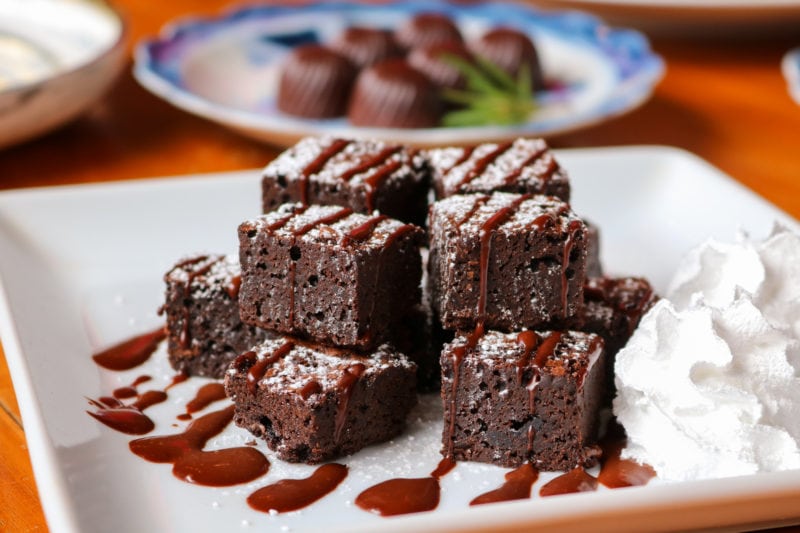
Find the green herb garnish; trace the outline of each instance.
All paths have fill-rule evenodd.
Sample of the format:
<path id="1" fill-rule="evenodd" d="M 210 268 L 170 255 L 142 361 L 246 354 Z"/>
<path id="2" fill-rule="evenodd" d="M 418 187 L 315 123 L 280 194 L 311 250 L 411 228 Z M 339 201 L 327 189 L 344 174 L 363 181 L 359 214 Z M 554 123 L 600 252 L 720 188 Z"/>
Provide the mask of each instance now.
<path id="1" fill-rule="evenodd" d="M 515 81 L 510 75 L 493 63 L 479 56 L 474 64 L 454 55 L 446 55 L 442 59 L 459 70 L 466 79 L 466 90 L 445 89 L 442 96 L 446 101 L 463 106 L 446 114 L 443 119 L 443 125 L 449 127 L 458 127 L 496 124 L 501 125 L 512 125 L 527 122 L 531 114 L 537 107 L 531 85 L 531 74 L 527 65 L 522 65 Z"/>

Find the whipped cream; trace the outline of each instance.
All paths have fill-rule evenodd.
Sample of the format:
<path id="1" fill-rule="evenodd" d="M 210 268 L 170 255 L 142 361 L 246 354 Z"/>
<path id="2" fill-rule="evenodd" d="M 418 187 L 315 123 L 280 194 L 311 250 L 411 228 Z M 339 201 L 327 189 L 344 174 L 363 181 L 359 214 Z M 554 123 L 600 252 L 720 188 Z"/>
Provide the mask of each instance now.
<path id="1" fill-rule="evenodd" d="M 800 468 L 800 236 L 777 224 L 770 236 L 763 241 L 753 241 L 742 234 L 734 245 L 709 240 L 688 254 L 680 264 L 666 296 L 647 313 L 627 345 L 617 355 L 615 368 L 617 391 L 613 411 L 628 433 L 628 446 L 622 456 L 652 465 L 661 479 L 674 481 L 742 475 L 758 472 Z"/>

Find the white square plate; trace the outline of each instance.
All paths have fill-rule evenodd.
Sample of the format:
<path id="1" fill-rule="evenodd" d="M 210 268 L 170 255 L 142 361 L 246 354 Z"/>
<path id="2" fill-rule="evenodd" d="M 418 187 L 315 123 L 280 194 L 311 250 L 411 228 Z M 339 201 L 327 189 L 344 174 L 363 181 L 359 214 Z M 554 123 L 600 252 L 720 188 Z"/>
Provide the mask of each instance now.
<path id="1" fill-rule="evenodd" d="M 164 320 L 155 313 L 163 299 L 162 275 L 183 255 L 200 251 L 236 252 L 238 222 L 258 214 L 260 206 L 259 171 L 98 185 L 12 191 L 0 194 L 0 333 L 20 404 L 38 486 L 50 528 L 54 531 L 169 531 L 262 529 L 291 530 L 351 529 L 376 530 L 527 530 L 542 527 L 623 531 L 775 523 L 800 518 L 800 471 L 668 485 L 655 481 L 646 486 L 469 508 L 470 499 L 501 484 L 506 469 L 464 462 L 442 480 L 442 500 L 436 512 L 386 519 L 361 511 L 351 503 L 360 490 L 391 477 L 424 477 L 438 464 L 442 417 L 436 395 L 425 397 L 411 418 L 409 430 L 390 444 L 372 447 L 342 461 L 350 467 L 350 475 L 333 494 L 302 511 L 274 516 L 250 510 L 244 498 L 256 488 L 284 477 L 306 477 L 312 469 L 304 465 L 288 465 L 274 458 L 263 443 L 258 446 L 273 461 L 269 474 L 247 485 L 220 489 L 185 484 L 172 476 L 168 465 L 148 463 L 129 453 L 126 436 L 102 426 L 86 414 L 86 397 L 99 397 L 143 374 L 153 375 L 152 388 L 164 387 L 174 373 L 167 365 L 163 346 L 145 365 L 127 372 L 108 372 L 94 365 L 90 355 L 99 349 L 158 326 Z M 694 156 L 668 147 L 567 150 L 558 154 L 573 178 L 573 208 L 601 227 L 602 257 L 609 273 L 645 275 L 662 291 L 682 253 L 710 236 L 731 240 L 740 226 L 756 237 L 765 237 L 776 219 L 798 229 L 796 221 Z M 175 420 L 204 379 L 192 379 L 171 389 L 169 400 L 146 411 L 156 422 L 155 434 L 174 433 L 186 423 Z M 250 440 L 248 433 L 232 426 L 208 444 L 212 448 Z M 534 488 L 535 493 L 553 475 L 543 475 Z"/>

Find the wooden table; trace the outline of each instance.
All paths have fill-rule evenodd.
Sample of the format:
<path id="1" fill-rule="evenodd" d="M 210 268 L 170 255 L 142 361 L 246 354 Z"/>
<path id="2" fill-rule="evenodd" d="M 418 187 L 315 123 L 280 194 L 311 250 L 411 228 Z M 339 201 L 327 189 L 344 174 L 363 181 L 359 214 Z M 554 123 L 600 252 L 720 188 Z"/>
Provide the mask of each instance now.
<path id="1" fill-rule="evenodd" d="M 798 43 L 784 40 L 745 43 L 721 42 L 683 42 L 678 39 L 656 38 L 652 45 L 667 61 L 667 73 L 651 100 L 635 112 L 587 130 L 550 140 L 555 147 L 569 147 L 658 144 L 678 146 L 698 154 L 795 217 L 800 218 L 800 108 L 790 100 L 780 70 L 781 55 Z M 79 120 L 38 140 L 0 152 L 0 189 L 108 181 L 261 167 L 279 152 L 176 109 L 149 94 L 133 80 L 129 67 L 110 92 Z M 31 469 L 23 428 L 10 377 L 0 348 L 0 480 L 0 531 L 46 530 L 46 526 Z M 214 14 L 227 2 L 219 0 L 176 0 L 156 3 L 145 0 L 118 0 L 118 6 L 129 22 L 129 44 L 157 32 L 164 23 L 184 13 Z"/>

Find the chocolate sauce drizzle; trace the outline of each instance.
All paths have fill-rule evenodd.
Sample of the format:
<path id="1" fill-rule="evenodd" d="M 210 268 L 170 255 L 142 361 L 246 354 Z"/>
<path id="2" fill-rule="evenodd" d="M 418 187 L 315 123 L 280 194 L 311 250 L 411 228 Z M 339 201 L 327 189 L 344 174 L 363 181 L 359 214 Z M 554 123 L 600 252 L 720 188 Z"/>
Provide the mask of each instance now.
<path id="1" fill-rule="evenodd" d="M 234 405 L 224 409 L 207 414 L 191 422 L 183 432 L 174 435 L 142 438 L 131 441 L 128 446 L 134 454 L 150 462 L 173 464 L 173 473 L 177 478 L 190 483 L 209 486 L 229 486 L 249 482 L 265 474 L 269 468 L 269 462 L 263 454 L 251 447 L 243 447 L 225 448 L 213 451 L 202 451 L 209 439 L 223 431 L 233 419 Z"/>
<path id="2" fill-rule="evenodd" d="M 300 175 L 300 179 L 299 186 L 301 203 L 308 206 L 308 192 L 309 178 L 322 170 L 329 160 L 342 151 L 349 145 L 351 141 L 340 139 L 336 139 L 327 147 L 312 161 L 303 169 Z"/>
<path id="3" fill-rule="evenodd" d="M 351 229 L 342 239 L 342 246 L 348 246 L 354 242 L 362 242 L 368 239 L 372 235 L 379 224 L 389 217 L 385 215 L 377 215 L 370 218 L 363 223 Z"/>
<path id="4" fill-rule="evenodd" d="M 574 220 L 569 223 L 567 230 L 568 234 L 567 239 L 564 245 L 561 267 L 561 299 L 563 316 L 565 319 L 568 315 L 567 297 L 568 299 L 568 288 L 569 290 L 567 271 L 569 267 L 571 253 L 577 234 L 583 227 L 583 223 L 579 220 Z"/>
<path id="5" fill-rule="evenodd" d="M 443 175 L 445 176 L 449 174 L 453 170 L 464 163 L 469 160 L 475 150 L 475 146 L 464 147 L 461 155 L 448 169 L 444 171 Z"/>
<path id="6" fill-rule="evenodd" d="M 283 513 L 298 510 L 308 506 L 329 494 L 346 478 L 349 468 L 340 464 L 332 463 L 323 465 L 317 468 L 310 477 L 302 479 L 283 479 L 254 491 L 246 500 L 250 507 L 258 511 Z"/>
<path id="7" fill-rule="evenodd" d="M 470 506 L 529 498 L 533 484 L 538 480 L 539 472 L 529 463 L 524 463 L 523 465 L 509 472 L 505 476 L 505 483 L 500 487 L 491 491 L 478 496 L 471 501 Z"/>
<path id="8" fill-rule="evenodd" d="M 110 428 L 123 433 L 135 435 L 142 435 L 154 430 L 155 424 L 143 411 L 149 407 L 165 401 L 168 397 L 167 392 L 170 388 L 187 379 L 185 374 L 179 373 L 173 377 L 169 385 L 165 387 L 163 391 L 155 390 L 149 390 L 140 394 L 137 389 L 139 385 L 150 380 L 150 376 L 145 375 L 137 377 L 131 385 L 115 389 L 112 397 L 103 396 L 97 399 L 88 399 L 89 403 L 97 410 L 93 412 L 87 411 L 89 415 Z M 119 400 L 136 397 L 135 401 L 129 404 L 124 404 Z"/>
<path id="9" fill-rule="evenodd" d="M 155 330 L 132 338 L 93 355 L 92 358 L 97 365 L 110 370 L 119 371 L 128 370 L 140 365 L 147 361 L 167 335 L 163 325 Z"/>
<path id="10" fill-rule="evenodd" d="M 589 474 L 581 467 L 577 467 L 551 480 L 540 488 L 539 495 L 543 497 L 580 492 L 588 492 L 597 490 L 598 483 L 598 479 Z"/>
<path id="11" fill-rule="evenodd" d="M 203 409 L 212 403 L 226 398 L 224 386 L 220 383 L 215 382 L 203 385 L 197 392 L 194 398 L 187 403 L 186 408 L 186 412 L 177 416 L 178 420 L 188 420 L 192 419 L 192 414 Z"/>
<path id="12" fill-rule="evenodd" d="M 476 160 L 472 168 L 467 172 L 457 186 L 459 188 L 469 183 L 485 172 L 487 168 L 503 154 L 511 148 L 513 142 L 505 142 L 500 144 L 492 151 L 480 158 Z"/>
<path id="13" fill-rule="evenodd" d="M 512 185 L 516 179 L 518 179 L 524 169 L 533 164 L 548 151 L 545 145 L 527 158 L 512 171 L 505 176 L 503 180 L 503 185 Z M 556 169 L 555 160 L 551 158 L 550 164 L 544 174 L 539 176 L 543 183 L 547 183 Z"/>
<path id="14" fill-rule="evenodd" d="M 433 510 L 438 506 L 440 495 L 440 479 L 454 468 L 455 462 L 448 458 L 443 458 L 430 476 L 422 478 L 401 478 L 391 479 L 370 487 L 359 494 L 355 501 L 356 505 L 362 509 L 383 516 L 392 516 Z"/>
<path id="15" fill-rule="evenodd" d="M 244 365 L 250 365 L 247 375 L 247 385 L 250 393 L 255 393 L 259 382 L 263 379 L 266 373 L 271 366 L 280 359 L 286 356 L 294 347 L 295 343 L 291 341 L 286 341 L 271 354 L 269 356 L 259 359 L 255 351 L 248 351 L 238 356 L 234 363 L 235 367 L 240 367 Z"/>
<path id="16" fill-rule="evenodd" d="M 145 435 L 154 429 L 155 423 L 142 411 L 151 406 L 167 400 L 167 394 L 162 391 L 151 390 L 143 393 L 131 404 L 127 405 L 112 397 L 101 397 L 96 400 L 88 398 L 89 402 L 97 411 L 86 411 L 89 415 L 108 427 L 122 433 L 133 435 Z"/>
<path id="17" fill-rule="evenodd" d="M 621 454 L 627 443 L 623 428 L 615 422 L 610 425 L 606 435 L 600 444 L 602 449 L 601 470 L 598 476 L 598 481 L 603 485 L 609 488 L 618 488 L 644 485 L 657 475 L 655 471 L 650 465 L 638 463 L 629 459 L 622 459 Z"/>
<path id="18" fill-rule="evenodd" d="M 360 363 L 356 363 L 346 368 L 336 387 L 341 390 L 341 395 L 337 407 L 335 418 L 335 423 L 334 440 L 339 443 L 346 420 L 348 405 L 353 394 L 355 385 L 366 369 L 365 365 Z"/>

